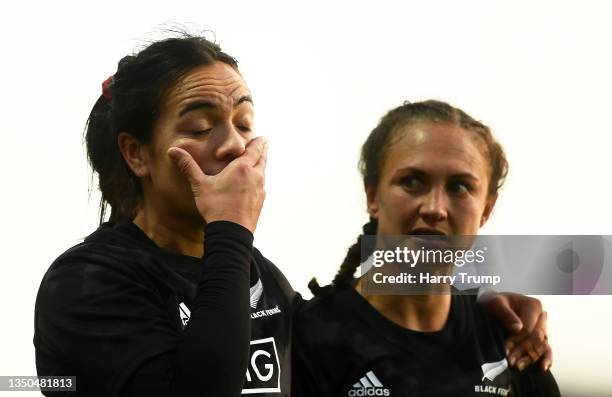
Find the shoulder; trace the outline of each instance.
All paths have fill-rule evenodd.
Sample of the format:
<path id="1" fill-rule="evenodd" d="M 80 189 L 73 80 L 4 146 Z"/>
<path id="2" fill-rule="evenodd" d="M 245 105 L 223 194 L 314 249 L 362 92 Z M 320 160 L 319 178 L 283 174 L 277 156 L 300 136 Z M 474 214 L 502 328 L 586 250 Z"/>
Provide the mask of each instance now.
<path id="1" fill-rule="evenodd" d="M 84 239 L 84 241 L 68 249 L 53 262 L 49 270 L 57 270 L 67 266 L 87 263 L 110 266 L 118 261 L 123 262 L 130 258 L 138 259 L 145 262 L 148 258 L 146 253 L 152 248 L 147 246 L 133 236 L 112 225 L 105 223 Z"/>
<path id="2" fill-rule="evenodd" d="M 68 304 L 91 302 L 101 296 L 127 296 L 134 291 L 158 288 L 161 280 L 173 277 L 167 267 L 159 264 L 160 259 L 153 252 L 133 241 L 127 236 L 123 237 L 118 233 L 108 230 L 109 226 L 103 226 L 80 243 L 67 250 L 52 262 L 41 282 L 37 299 L 37 307 L 56 311 Z"/>
<path id="3" fill-rule="evenodd" d="M 485 359 L 491 361 L 505 356 L 505 350 L 504 343 L 508 334 L 502 323 L 495 317 L 486 310 L 484 306 L 478 303 L 476 294 L 453 294 L 453 312 L 452 316 L 454 324 L 454 331 L 456 335 L 461 335 L 464 339 L 480 346 L 481 353 L 485 355 Z"/>
<path id="4" fill-rule="evenodd" d="M 159 261 L 154 252 L 125 240 L 103 239 L 94 238 L 90 236 L 82 243 L 67 250 L 53 262 L 43 277 L 37 295 L 35 305 L 35 345 L 39 347 L 45 344 L 53 344 L 57 350 L 62 351 L 64 345 L 80 337 L 89 337 L 93 340 L 104 335 L 118 335 L 116 330 L 120 328 L 126 332 L 138 329 L 141 334 L 144 329 L 153 329 L 153 325 L 167 324 L 169 306 L 175 299 L 174 283 L 180 281 L 177 275 Z"/>
<path id="5" fill-rule="evenodd" d="M 74 290 L 87 291 L 87 286 L 94 282 L 102 284 L 115 284 L 119 281 L 130 282 L 137 282 L 142 281 L 142 266 L 137 266 L 147 261 L 146 256 L 139 250 L 95 242 L 84 242 L 67 250 L 52 263 L 44 276 L 41 285 L 41 290 L 53 291 L 59 287 L 65 287 L 69 284 L 74 283 L 82 287 Z"/>
<path id="6" fill-rule="evenodd" d="M 157 266 L 161 272 L 165 266 L 151 264 L 155 253 L 119 237 L 104 235 L 109 239 L 86 238 L 84 242 L 67 250 L 54 261 L 44 276 L 36 298 L 34 322 L 34 344 L 36 351 L 36 366 L 39 374 L 50 375 L 66 373 L 76 374 L 82 381 L 83 390 L 96 389 L 106 395 L 114 394 L 137 368 L 150 358 L 173 350 L 180 335 L 181 327 L 177 304 L 165 278 L 172 274 L 157 274 L 152 267 Z"/>
<path id="7" fill-rule="evenodd" d="M 337 344 L 339 340 L 342 340 L 348 329 L 353 328 L 349 324 L 358 320 L 352 314 L 350 307 L 351 294 L 343 288 L 339 288 L 331 286 L 326 286 L 321 288 L 312 299 L 303 303 L 294 315 L 294 337 L 305 345 Z"/>
<path id="8" fill-rule="evenodd" d="M 84 291 L 88 289 L 84 288 L 76 288 L 80 285 L 86 286 L 91 281 L 96 279 L 102 282 L 113 282 L 126 272 L 122 271 L 117 263 L 120 256 L 112 246 L 107 246 L 103 244 L 87 242 L 84 242 L 69 249 L 54 260 L 45 274 L 42 281 L 39 294 L 45 292 L 51 294 L 56 291 L 61 290 L 64 296 L 68 291 Z M 66 288 L 73 284 L 75 288 Z"/>
<path id="9" fill-rule="evenodd" d="M 532 364 L 521 372 L 517 374 L 513 383 L 513 388 L 518 396 L 540 396 L 555 397 L 561 395 L 557 382 L 550 371 L 542 372 L 537 364 Z"/>
<path id="10" fill-rule="evenodd" d="M 283 294 L 291 300 L 295 299 L 297 294 L 287 279 L 281 271 L 275 264 L 265 257 L 263 255 L 258 249 L 254 248 L 253 251 L 253 258 L 258 271 L 264 280 L 269 280 L 269 282 L 273 282 L 282 290 Z"/>
<path id="11" fill-rule="evenodd" d="M 323 313 L 327 314 L 332 313 L 335 309 L 335 303 L 338 298 L 339 290 L 332 285 L 328 285 L 323 287 L 319 287 L 313 291 L 314 295 L 312 299 L 306 301 L 301 305 L 300 309 L 296 314 L 297 318 L 302 321 L 306 321 L 319 318 Z"/>

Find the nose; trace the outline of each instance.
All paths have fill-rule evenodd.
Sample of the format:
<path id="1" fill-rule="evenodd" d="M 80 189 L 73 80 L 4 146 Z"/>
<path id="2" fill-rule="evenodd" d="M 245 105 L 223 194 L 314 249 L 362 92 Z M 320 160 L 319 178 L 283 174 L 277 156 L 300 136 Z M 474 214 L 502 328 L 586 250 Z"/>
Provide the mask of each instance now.
<path id="1" fill-rule="evenodd" d="M 246 138 L 232 125 L 228 125 L 223 128 L 222 134 L 219 134 L 220 142 L 219 146 L 215 149 L 215 157 L 219 160 L 229 162 L 243 154 L 246 148 Z"/>
<path id="2" fill-rule="evenodd" d="M 447 205 L 445 193 L 443 188 L 432 188 L 427 194 L 423 196 L 423 200 L 419 209 L 419 214 L 427 224 L 432 225 L 438 222 L 446 220 L 447 216 Z"/>

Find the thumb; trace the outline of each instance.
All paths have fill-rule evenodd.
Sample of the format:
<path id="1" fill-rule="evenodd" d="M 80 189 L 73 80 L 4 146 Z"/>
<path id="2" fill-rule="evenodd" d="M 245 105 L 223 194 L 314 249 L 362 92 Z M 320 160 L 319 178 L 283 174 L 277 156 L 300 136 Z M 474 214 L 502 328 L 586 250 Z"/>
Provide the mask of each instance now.
<path id="1" fill-rule="evenodd" d="M 195 196 L 205 181 L 206 176 L 190 154 L 186 150 L 176 147 L 170 147 L 167 152 L 168 155 L 180 171 L 187 179 Z"/>
<path id="2" fill-rule="evenodd" d="M 513 308 L 508 298 L 502 294 L 496 294 L 496 295 L 482 303 L 486 308 L 488 312 L 494 316 L 503 324 L 506 329 L 512 333 L 517 333 L 521 331 L 523 327 L 522 321 Z"/>

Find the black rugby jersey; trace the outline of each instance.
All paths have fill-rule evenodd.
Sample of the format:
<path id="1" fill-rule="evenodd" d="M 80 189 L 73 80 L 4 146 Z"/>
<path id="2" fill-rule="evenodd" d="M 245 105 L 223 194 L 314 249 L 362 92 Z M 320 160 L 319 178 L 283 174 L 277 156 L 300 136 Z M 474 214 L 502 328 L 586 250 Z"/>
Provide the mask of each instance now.
<path id="1" fill-rule="evenodd" d="M 201 381 L 206 396 L 248 394 L 283 396 L 290 395 L 291 332 L 293 305 L 300 300 L 280 271 L 257 250 L 252 247 L 252 234 L 241 226 L 230 222 L 214 222 L 206 226 L 205 255 L 203 259 L 173 253 L 160 248 L 132 222 L 104 224 L 82 243 L 67 251 L 52 264 L 42 281 L 36 301 L 34 342 L 38 375 L 75 375 L 77 392 L 65 395 L 104 396 L 157 396 L 192 395 L 193 385 Z M 197 350 L 204 342 L 208 350 Z"/>
<path id="2" fill-rule="evenodd" d="M 453 295 L 448 321 L 442 331 L 425 333 L 405 329 L 383 316 L 351 287 L 337 288 L 328 286 L 323 288 L 321 293 L 303 306 L 294 318 L 293 396 L 341 397 L 366 396 L 405 396 L 409 397 L 472 396 L 486 397 L 499 396 L 560 396 L 558 387 L 550 372 L 543 374 L 537 365 L 532 365 L 522 372 L 509 368 L 505 356 L 504 342 L 506 335 L 502 327 L 477 304 L 474 296 Z"/>

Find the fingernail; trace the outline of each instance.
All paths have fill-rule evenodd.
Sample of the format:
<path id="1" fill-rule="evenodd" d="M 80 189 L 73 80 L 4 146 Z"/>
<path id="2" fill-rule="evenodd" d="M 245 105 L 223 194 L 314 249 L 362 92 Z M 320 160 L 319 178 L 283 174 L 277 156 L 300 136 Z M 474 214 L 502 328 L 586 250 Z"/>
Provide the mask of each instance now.
<path id="1" fill-rule="evenodd" d="M 514 366 L 514 365 L 516 361 L 516 357 L 512 356 L 510 357 L 509 358 L 509 362 L 510 366 Z"/>
<path id="2" fill-rule="evenodd" d="M 526 367 L 526 363 L 525 362 L 521 360 L 518 364 L 517 366 L 519 371 L 521 371 Z"/>

